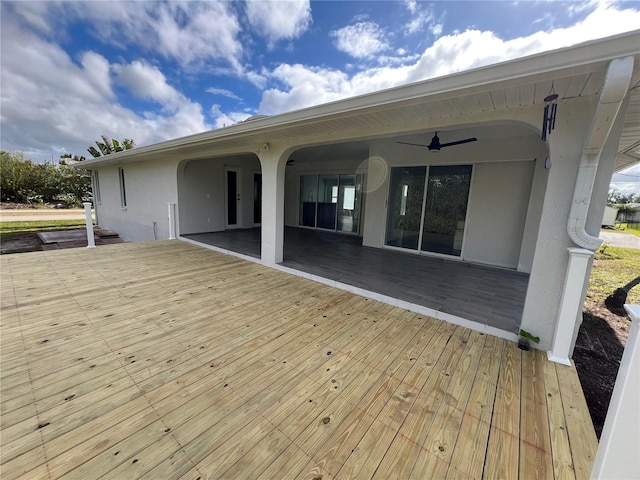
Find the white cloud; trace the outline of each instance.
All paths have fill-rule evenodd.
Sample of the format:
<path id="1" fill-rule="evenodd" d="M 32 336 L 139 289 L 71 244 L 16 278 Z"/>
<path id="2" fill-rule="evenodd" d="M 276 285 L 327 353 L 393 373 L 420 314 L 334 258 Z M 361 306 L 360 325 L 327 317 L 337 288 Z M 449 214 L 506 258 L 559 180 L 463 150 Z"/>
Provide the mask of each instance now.
<path id="1" fill-rule="evenodd" d="M 405 0 L 405 4 L 410 13 L 416 13 L 416 12 L 418 9 L 418 5 L 416 0 Z"/>
<path id="2" fill-rule="evenodd" d="M 172 59 L 183 65 L 192 65 L 210 61 L 224 61 L 236 70 L 240 70 L 243 47 L 238 37 L 241 27 L 231 3 L 222 1 L 198 2 L 171 1 L 159 3 L 142 1 L 114 2 L 97 1 L 83 2 L 52 2 L 19 2 L 15 9 L 17 14 L 33 26 L 49 31 L 54 36 L 62 35 L 68 25 L 75 21 L 87 22 L 92 25 L 92 33 L 104 43 L 126 50 L 127 46 L 133 45 Z"/>
<path id="3" fill-rule="evenodd" d="M 362 70 L 349 77 L 346 73 L 334 69 L 282 64 L 272 72 L 272 78 L 282 85 L 278 88 L 274 87 L 264 92 L 260 108 L 260 112 L 272 114 L 306 107 L 326 102 L 427 79 L 579 43 L 589 40 L 636 29 L 640 22 L 640 12 L 632 9 L 623 10 L 601 3 L 585 20 L 571 27 L 533 34 L 511 40 L 503 40 L 491 31 L 470 30 L 441 37 L 422 53 L 417 60 L 405 62 L 398 66 L 389 58 L 381 57 L 384 66 Z"/>
<path id="4" fill-rule="evenodd" d="M 371 22 L 359 22 L 355 24 L 346 26 L 337 30 L 330 32 L 330 36 L 334 38 L 334 44 L 337 49 L 346 53 L 356 58 L 364 58 L 371 57 L 375 54 L 390 48 L 385 39 L 385 34 L 378 24 Z"/>
<path id="5" fill-rule="evenodd" d="M 414 0 L 405 0 L 405 5 L 412 17 L 410 21 L 404 26 L 404 31 L 405 35 L 409 35 L 417 33 L 421 33 L 428 29 L 436 38 L 442 33 L 443 27 L 442 23 L 438 23 L 435 18 L 434 12 L 431 8 L 420 5 Z"/>
<path id="6" fill-rule="evenodd" d="M 293 39 L 298 37 L 306 31 L 311 22 L 311 9 L 309 0 L 287 1 L 281 0 L 275 1 L 253 0 L 246 1 L 246 14 L 249 22 L 255 32 L 268 40 L 268 44 L 272 47 L 278 40 L 285 39 Z"/>
<path id="7" fill-rule="evenodd" d="M 640 194 L 640 165 L 636 165 L 626 169 L 618 173 L 613 175 L 612 184 L 617 188 L 620 193 L 625 194 L 633 193 Z"/>
<path id="8" fill-rule="evenodd" d="M 220 95 L 235 100 L 241 101 L 241 98 L 236 95 L 232 92 L 226 89 L 210 87 L 206 89 L 206 92 L 216 95 Z"/>
<path id="9" fill-rule="evenodd" d="M 111 65 L 104 57 L 92 51 L 81 54 L 78 65 L 56 44 L 42 39 L 25 29 L 21 29 L 11 14 L 3 11 L 0 79 L 2 86 L 1 148 L 7 150 L 23 150 L 28 158 L 38 161 L 56 159 L 63 151 L 85 156 L 87 147 L 103 134 L 113 138 L 133 138 L 138 146 L 195 133 L 209 129 L 199 104 L 192 102 L 168 84 L 163 74 L 155 67 L 138 62 L 124 65 Z M 130 90 L 132 94 L 147 98 L 150 102 L 150 111 L 142 116 L 121 105 L 113 90 L 114 82 Z"/>
<path id="10" fill-rule="evenodd" d="M 215 128 L 221 128 L 230 126 L 236 124 L 245 120 L 251 116 L 251 114 L 246 112 L 223 112 L 219 104 L 213 104 L 211 108 L 211 115 L 215 118 L 214 123 Z"/>

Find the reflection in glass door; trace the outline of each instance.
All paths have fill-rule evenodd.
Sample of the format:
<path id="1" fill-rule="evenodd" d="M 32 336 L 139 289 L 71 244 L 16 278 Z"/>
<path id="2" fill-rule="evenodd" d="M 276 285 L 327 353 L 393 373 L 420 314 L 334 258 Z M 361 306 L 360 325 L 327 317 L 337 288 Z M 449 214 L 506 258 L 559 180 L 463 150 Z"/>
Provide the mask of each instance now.
<path id="1" fill-rule="evenodd" d="M 472 165 L 455 165 L 451 166 L 430 166 L 427 174 L 427 167 L 404 167 L 392 168 L 391 172 L 386 234 L 386 245 L 416 250 L 457 256 L 461 255 L 472 168 Z"/>
<path id="2" fill-rule="evenodd" d="M 326 174 L 324 175 L 301 175 L 300 183 L 299 226 L 311 227 L 358 234 L 360 220 L 362 197 L 362 175 L 350 174 Z"/>
<path id="3" fill-rule="evenodd" d="M 435 166 L 429 168 L 426 202 L 421 246 L 421 250 L 426 251 L 451 255 L 460 256 L 461 254 L 472 169 L 471 165 L 457 165 L 453 166 Z"/>
<path id="4" fill-rule="evenodd" d="M 317 224 L 318 228 L 335 230 L 336 226 L 336 218 L 338 198 L 338 175 L 319 175 L 318 180 Z"/>
<path id="5" fill-rule="evenodd" d="M 402 167 L 400 168 L 392 168 L 390 182 L 390 189 L 386 236 L 386 245 L 418 250 L 425 182 L 426 167 Z"/>
<path id="6" fill-rule="evenodd" d="M 318 179 L 316 175 L 305 175 L 300 177 L 300 200 L 299 225 L 309 227 L 316 227 L 316 213 L 317 191 L 317 187 Z"/>
<path id="7" fill-rule="evenodd" d="M 360 214 L 360 201 L 361 191 L 356 175 L 339 175 L 338 205 L 337 230 L 345 232 L 357 233 L 358 229 Z"/>

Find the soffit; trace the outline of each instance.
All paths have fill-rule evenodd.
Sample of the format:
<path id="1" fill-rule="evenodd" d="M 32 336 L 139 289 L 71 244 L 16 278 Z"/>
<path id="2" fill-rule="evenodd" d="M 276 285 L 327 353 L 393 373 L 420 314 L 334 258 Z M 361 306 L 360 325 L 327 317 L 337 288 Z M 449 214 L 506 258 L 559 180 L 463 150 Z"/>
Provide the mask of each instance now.
<path id="1" fill-rule="evenodd" d="M 640 85 L 637 85 L 631 92 L 630 98 L 625 117 L 624 125 L 619 146 L 616 167 L 617 172 L 623 170 L 632 166 L 640 161 Z"/>
<path id="2" fill-rule="evenodd" d="M 104 165 L 167 158 L 187 159 L 247 152 L 257 152 L 265 142 L 295 146 L 320 144 L 337 135 L 344 139 L 365 139 L 387 134 L 409 132 L 419 124 L 429 124 L 436 128 L 445 118 L 450 125 L 452 119 L 478 114 L 539 106 L 542 112 L 543 100 L 553 88 L 562 100 L 597 95 L 601 89 L 607 67 L 611 59 L 631 54 L 636 57 L 634 83 L 638 81 L 640 69 L 639 32 L 628 34 L 486 67 L 305 109 L 250 121 L 224 128 L 135 149 L 84 162 L 89 169 L 94 164 Z M 636 91 L 629 106 L 621 146 L 631 147 L 638 138 L 638 115 L 640 107 L 638 95 Z M 633 162 L 633 157 L 618 155 Z"/>

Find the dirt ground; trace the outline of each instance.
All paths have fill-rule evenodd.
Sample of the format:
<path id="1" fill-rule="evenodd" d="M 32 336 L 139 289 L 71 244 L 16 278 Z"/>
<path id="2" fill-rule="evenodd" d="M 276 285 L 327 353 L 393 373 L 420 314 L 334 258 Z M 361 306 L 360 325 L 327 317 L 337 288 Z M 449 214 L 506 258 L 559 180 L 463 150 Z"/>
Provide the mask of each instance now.
<path id="1" fill-rule="evenodd" d="M 37 235 L 37 234 L 33 232 L 14 235 L 8 238 L 3 238 L 0 244 L 0 254 L 31 252 L 42 250 L 43 243 Z"/>
<path id="2" fill-rule="evenodd" d="M 604 297 L 595 295 L 588 291 L 583 314 L 583 322 L 580 328 L 573 357 L 598 438 L 601 434 L 616 379 L 619 366 L 630 327 L 630 321 L 626 315 L 618 315 L 611 312 L 604 306 Z"/>

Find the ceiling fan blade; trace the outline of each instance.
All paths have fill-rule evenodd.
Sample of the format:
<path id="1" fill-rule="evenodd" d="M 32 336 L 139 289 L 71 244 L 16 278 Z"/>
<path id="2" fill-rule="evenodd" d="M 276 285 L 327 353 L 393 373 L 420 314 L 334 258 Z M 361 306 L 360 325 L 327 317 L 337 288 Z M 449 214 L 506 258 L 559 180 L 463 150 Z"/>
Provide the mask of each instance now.
<path id="1" fill-rule="evenodd" d="M 411 143 L 405 142 L 396 142 L 396 143 L 408 145 L 424 147 L 428 148 L 429 147 L 428 145 L 420 144 Z"/>
<path id="2" fill-rule="evenodd" d="M 440 144 L 440 148 L 462 144 L 469 143 L 477 141 L 477 138 L 474 137 L 452 142 Z"/>

